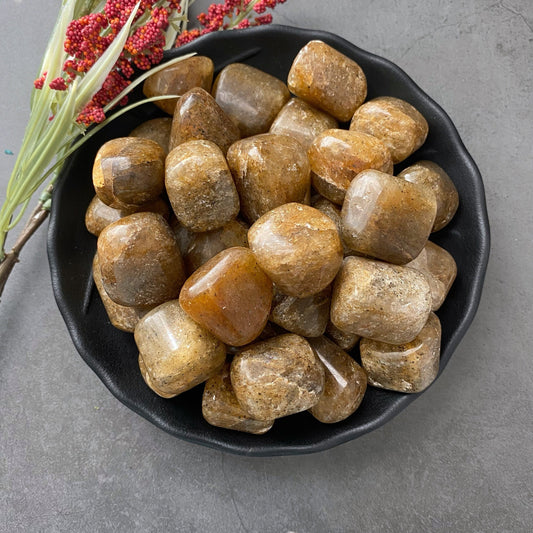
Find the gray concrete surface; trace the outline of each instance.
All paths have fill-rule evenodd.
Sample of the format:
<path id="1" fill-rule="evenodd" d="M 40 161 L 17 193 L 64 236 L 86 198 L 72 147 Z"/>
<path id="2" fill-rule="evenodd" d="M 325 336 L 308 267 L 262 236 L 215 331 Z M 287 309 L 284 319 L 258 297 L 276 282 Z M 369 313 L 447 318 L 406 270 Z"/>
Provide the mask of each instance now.
<path id="1" fill-rule="evenodd" d="M 29 243 L 0 303 L 0 532 L 52 531 L 79 532 L 121 531 L 284 532 L 531 532 L 533 525 L 533 381 L 531 339 L 532 272 L 533 6 L 531 0 L 425 0 L 326 1 L 290 0 L 277 11 L 276 22 L 333 31 L 362 47 L 397 62 L 448 111 L 481 170 L 486 186 L 493 242 L 484 293 L 477 317 L 439 381 L 420 399 L 384 427 L 357 440 L 318 455 L 264 459 L 236 457 L 176 440 L 159 430 L 118 403 L 76 353 L 53 299 L 49 278 L 44 229 Z M 30 88 L 59 5 L 59 0 L 7 0 L 2 2 L 0 81 L 0 200 L 14 159 L 3 150 L 18 151 L 27 115 Z"/>

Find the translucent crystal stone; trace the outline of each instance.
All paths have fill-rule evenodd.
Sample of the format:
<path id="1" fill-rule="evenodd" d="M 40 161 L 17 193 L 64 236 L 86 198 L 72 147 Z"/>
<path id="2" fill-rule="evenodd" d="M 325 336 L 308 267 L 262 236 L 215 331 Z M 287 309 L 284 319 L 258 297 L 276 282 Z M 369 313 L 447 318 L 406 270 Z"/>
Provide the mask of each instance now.
<path id="1" fill-rule="evenodd" d="M 169 151 L 169 145 L 172 122 L 172 118 L 168 117 L 162 117 L 158 118 L 152 119 L 142 123 L 129 133 L 129 137 L 139 137 L 151 140 L 157 142 L 167 155 Z"/>

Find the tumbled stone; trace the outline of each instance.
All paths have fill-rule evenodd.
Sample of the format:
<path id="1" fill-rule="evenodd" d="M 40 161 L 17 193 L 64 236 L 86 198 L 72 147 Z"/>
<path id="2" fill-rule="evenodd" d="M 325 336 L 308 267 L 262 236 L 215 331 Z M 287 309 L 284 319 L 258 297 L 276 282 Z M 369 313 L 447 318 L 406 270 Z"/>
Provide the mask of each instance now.
<path id="1" fill-rule="evenodd" d="M 330 115 L 320 110 L 313 107 L 300 98 L 291 98 L 285 105 L 278 114 L 270 128 L 270 133 L 290 136 L 302 144 L 305 150 L 308 150 L 315 138 L 323 131 L 334 128 L 338 128 L 338 123 L 336 119 Z"/>
<path id="2" fill-rule="evenodd" d="M 322 393 L 324 385 L 324 370 L 308 342 L 302 337 L 292 334 L 285 334 L 248 346 L 235 356 L 231 365 L 231 382 L 239 403 L 243 409 L 253 417 L 260 420 L 270 420 L 307 410 L 317 403 Z"/>
<path id="3" fill-rule="evenodd" d="M 130 215 L 119 220 L 104 228 L 99 237 L 97 245 L 102 277 L 103 286 L 112 300 L 121 305 L 136 307 L 153 306 L 177 297 L 185 278 L 183 262 L 174 236 L 169 226 L 161 215 L 144 212 Z"/>
<path id="4" fill-rule="evenodd" d="M 264 134 L 240 140 L 231 146 L 227 155 L 228 164 L 231 170 L 240 197 L 242 214 L 251 224 L 262 215 L 278 206 L 291 202 L 300 202 L 304 204 L 310 193 L 310 168 L 306 152 L 300 144 L 294 139 L 284 135 Z"/>
<path id="5" fill-rule="evenodd" d="M 358 364 L 342 349 L 325 337 L 319 337 L 307 340 L 324 366 L 325 374 L 325 380 L 323 393 L 318 402 L 310 409 L 310 413 L 322 423 L 334 423 L 342 421 L 354 413 L 360 405 L 367 388 L 367 376 L 362 367 Z"/>
<path id="6" fill-rule="evenodd" d="M 424 274 L 431 290 L 432 302 L 432 310 L 435 311 L 439 309 L 443 303 L 457 275 L 457 266 L 452 256 L 444 249 L 430 241 L 429 240 L 419 255 L 413 260 L 404 266 L 416 269 Z"/>
<path id="7" fill-rule="evenodd" d="M 335 224 L 340 237 L 343 248 L 344 255 L 350 254 L 351 251 L 344 242 L 342 235 L 342 228 L 341 211 L 340 207 L 329 200 L 325 198 L 320 195 L 316 195 L 311 201 L 312 206 L 331 218 Z"/>
<path id="8" fill-rule="evenodd" d="M 437 211 L 435 220 L 432 231 L 438 231 L 447 225 L 456 213 L 459 203 L 459 196 L 454 184 L 446 172 L 440 166 L 433 162 L 424 160 L 408 167 L 398 174 L 398 176 L 410 182 L 427 186 L 432 190 L 435 195 L 437 203 Z"/>
<path id="9" fill-rule="evenodd" d="M 239 129 L 216 102 L 212 96 L 202 88 L 194 88 L 183 95 L 177 104 L 174 114 L 170 139 L 170 150 L 187 141 L 194 140 L 207 140 L 215 143 L 225 155 L 230 146 L 241 137 Z"/>
<path id="10" fill-rule="evenodd" d="M 396 345 L 365 339 L 361 340 L 360 347 L 362 364 L 367 373 L 369 384 L 376 387 L 407 393 L 415 393 L 423 391 L 432 383 L 438 374 L 440 353 L 441 329 L 440 321 L 436 315 L 431 313 L 425 325 L 415 339 L 410 342 Z"/>
<path id="11" fill-rule="evenodd" d="M 311 207 L 296 203 L 289 203 L 269 211 L 253 224 L 248 233 L 249 244 L 260 266 L 284 294 L 301 298 L 308 297 L 323 290 L 331 283 L 338 271 L 342 262 L 342 245 L 334 222 L 326 215 Z"/>
<path id="12" fill-rule="evenodd" d="M 214 67 L 212 60 L 204 56 L 194 56 L 170 66 L 152 75 L 144 81 L 143 90 L 144 95 L 148 98 L 153 96 L 172 95 L 176 95 L 181 96 L 194 87 L 200 87 L 210 92 L 213 79 Z M 154 104 L 167 113 L 173 115 L 178 98 L 155 101 Z"/>
<path id="13" fill-rule="evenodd" d="M 258 265 L 250 250 L 242 247 L 234 247 L 222 251 L 198 269 L 186 280 L 179 297 L 183 309 L 197 322 L 203 326 L 224 342 L 233 346 L 241 346 L 254 340 L 262 331 L 267 321 L 272 300 L 272 283 Z"/>
<path id="14" fill-rule="evenodd" d="M 412 341 L 424 326 L 431 310 L 431 292 L 424 275 L 413 269 L 355 256 L 351 256 L 344 259 L 343 265 L 334 283 L 331 304 L 331 320 L 336 327 L 344 331 L 376 340 L 396 344 Z"/>
<path id="15" fill-rule="evenodd" d="M 168 196 L 174 212 L 180 223 L 194 232 L 202 232 L 217 229 L 236 217 L 239 211 L 239 198 L 232 176 L 222 152 L 218 146 L 210 141 L 200 140 L 184 142 L 172 150 L 166 159 L 165 184 Z"/>
<path id="16" fill-rule="evenodd" d="M 219 427 L 255 434 L 263 434 L 273 426 L 274 420 L 256 420 L 245 412 L 240 405 L 234 392 L 231 384 L 230 373 L 230 363 L 226 363 L 220 372 L 208 380 L 205 385 L 202 401 L 202 413 L 205 420 L 210 424 Z"/>
<path id="17" fill-rule="evenodd" d="M 342 205 L 347 189 L 354 178 L 362 171 L 368 169 L 373 169 L 392 173 L 393 167 L 390 152 L 380 140 L 364 133 L 337 129 L 332 129 L 321 133 L 313 142 L 308 152 L 312 173 L 312 184 L 320 194 L 336 204 Z"/>
<path id="18" fill-rule="evenodd" d="M 327 325 L 325 335 L 335 342 L 342 350 L 348 351 L 355 347 L 359 341 L 361 337 L 359 335 L 343 331 L 336 327 L 330 320 Z"/>
<path id="19" fill-rule="evenodd" d="M 341 212 L 344 241 L 350 249 L 362 254 L 397 264 L 404 264 L 412 260 L 419 254 L 426 243 L 435 219 L 436 203 L 433 193 L 424 187 L 376 170 L 367 170 L 360 173 L 349 186 Z"/>
<path id="20" fill-rule="evenodd" d="M 223 68 L 217 77 L 213 86 L 212 94 L 220 106 L 239 128 L 242 137 L 247 137 L 267 132 L 278 113 L 291 96 L 284 82 L 267 73 L 245 64 L 239 63 L 233 63 Z"/>
<path id="21" fill-rule="evenodd" d="M 142 123 L 129 133 L 129 137 L 139 137 L 151 140 L 158 143 L 167 155 L 169 151 L 169 145 L 172 122 L 172 118 L 168 117 L 162 117 L 158 118 L 152 119 Z"/>
<path id="22" fill-rule="evenodd" d="M 421 113 L 409 103 L 398 98 L 383 96 L 371 100 L 361 105 L 354 113 L 350 126 L 350 130 L 360 131 L 374 136 L 382 141 L 390 151 L 394 164 L 401 162 L 422 146 L 426 139 L 428 132 L 428 123 Z"/>
<path id="23" fill-rule="evenodd" d="M 187 315 L 180 306 L 178 300 L 170 300 L 153 309 L 140 320 L 135 329 L 134 335 L 136 343 L 145 366 L 145 380 L 155 392 L 166 397 L 175 396 L 205 381 L 219 372 L 226 359 L 225 345 Z"/>
<path id="24" fill-rule="evenodd" d="M 291 92 L 314 106 L 323 110 L 342 122 L 350 120 L 358 107 L 364 102 L 367 92 L 367 82 L 363 71 L 357 63 L 332 47 L 319 40 L 313 40 L 303 47 L 295 58 L 288 75 L 288 86 Z"/>
<path id="25" fill-rule="evenodd" d="M 159 144 L 154 141 L 138 137 L 124 137 L 113 139 L 105 143 L 98 151 L 94 163 L 92 176 L 96 194 L 106 204 L 112 207 L 121 208 L 133 205 L 141 205 L 156 199 L 164 191 L 164 179 L 165 153 Z"/>
<path id="26" fill-rule="evenodd" d="M 177 395 L 173 393 L 167 393 L 159 389 L 153 382 L 148 372 L 145 364 L 141 354 L 139 352 L 138 358 L 138 362 L 139 368 L 141 375 L 147 386 L 160 396 L 166 399 L 172 398 Z"/>

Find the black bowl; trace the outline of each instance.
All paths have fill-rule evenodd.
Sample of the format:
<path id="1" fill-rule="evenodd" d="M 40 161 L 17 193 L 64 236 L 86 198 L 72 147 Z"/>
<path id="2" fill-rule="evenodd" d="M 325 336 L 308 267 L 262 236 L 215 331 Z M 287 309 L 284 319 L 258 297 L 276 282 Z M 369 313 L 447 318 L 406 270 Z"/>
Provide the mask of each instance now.
<path id="1" fill-rule="evenodd" d="M 109 139 L 126 135 L 141 122 L 160 114 L 153 105 L 145 105 L 118 119 L 86 143 L 66 164 L 55 191 L 49 230 L 48 251 L 55 297 L 75 345 L 82 357 L 114 395 L 131 409 L 171 434 L 182 439 L 238 454 L 261 456 L 310 453 L 326 449 L 355 438 L 380 426 L 397 414 L 418 396 L 370 388 L 357 412 L 345 421 L 331 425 L 321 424 L 306 412 L 278 420 L 271 431 L 261 437 L 213 427 L 205 422 L 201 413 L 201 386 L 170 400 L 159 398 L 143 382 L 137 364 L 138 353 L 132 335 L 113 328 L 92 285 L 91 266 L 97 240 L 85 230 L 84 213 L 94 193 L 91 178 L 92 164 L 98 148 Z M 368 98 L 385 95 L 400 97 L 413 104 L 428 120 L 430 133 L 423 147 L 396 171 L 419 159 L 430 159 L 442 166 L 452 178 L 459 192 L 461 202 L 457 214 L 448 226 L 431 237 L 451 253 L 458 264 L 458 276 L 445 303 L 438 312 L 442 325 L 441 373 L 472 321 L 479 302 L 489 253 L 489 229 L 482 179 L 448 115 L 399 68 L 387 60 L 369 53 L 332 34 L 275 25 L 239 31 L 213 33 L 170 53 L 167 58 L 193 51 L 212 58 L 217 70 L 232 62 L 244 62 L 285 80 L 292 62 L 300 48 L 313 39 L 321 39 L 360 64 L 368 78 Z"/>

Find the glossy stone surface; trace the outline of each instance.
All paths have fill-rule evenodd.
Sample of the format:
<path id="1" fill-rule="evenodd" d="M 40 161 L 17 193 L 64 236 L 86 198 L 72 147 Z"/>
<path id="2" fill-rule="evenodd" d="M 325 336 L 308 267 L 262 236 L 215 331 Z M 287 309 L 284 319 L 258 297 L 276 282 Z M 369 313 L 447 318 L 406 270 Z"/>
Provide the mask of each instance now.
<path id="1" fill-rule="evenodd" d="M 317 403 L 310 409 L 310 413 L 322 423 L 334 423 L 342 421 L 354 413 L 361 403 L 367 388 L 367 378 L 366 373 L 360 365 L 342 349 L 325 337 L 318 337 L 308 340 L 315 353 L 324 367 L 325 373 L 325 380 L 323 394 Z"/>
<path id="2" fill-rule="evenodd" d="M 343 350 L 348 351 L 355 347 L 359 341 L 361 337 L 359 335 L 343 331 L 335 326 L 330 320 L 327 325 L 325 335 L 332 340 Z"/>
<path id="3" fill-rule="evenodd" d="M 314 140 L 308 152 L 312 173 L 312 184 L 320 194 L 338 205 L 342 205 L 348 187 L 357 174 L 366 169 L 374 169 L 386 172 L 392 173 L 393 167 L 390 152 L 380 140 L 364 133 L 337 129 L 331 129 L 323 132 Z"/>
<path id="4" fill-rule="evenodd" d="M 141 205 L 157 198 L 164 190 L 165 153 L 159 144 L 151 140 L 138 137 L 123 137 L 109 140 L 98 151 L 94 163 L 92 176 L 96 194 L 107 205 L 117 208 L 134 205 Z"/>
<path id="5" fill-rule="evenodd" d="M 288 85 L 291 92 L 316 107 L 323 110 L 342 122 L 350 120 L 358 107 L 364 102 L 367 92 L 367 82 L 363 71 L 357 63 L 343 54 L 321 41 L 313 40 L 300 50 L 291 67 L 288 77 Z"/>
<path id="6" fill-rule="evenodd" d="M 360 131 L 374 136 L 382 141 L 390 151 L 394 164 L 401 162 L 422 146 L 426 139 L 428 132 L 428 123 L 421 113 L 409 103 L 398 98 L 384 96 L 370 100 L 359 107 L 354 114 L 350 126 L 350 130 Z"/>
<path id="7" fill-rule="evenodd" d="M 302 337 L 292 334 L 285 334 L 248 346 L 235 356 L 231 365 L 231 382 L 239 403 L 245 411 L 255 418 L 266 421 L 307 410 L 318 402 L 324 387 L 324 370 L 308 342 Z"/>
<path id="8" fill-rule="evenodd" d="M 342 209 L 343 238 L 349 248 L 359 253 L 397 264 L 404 264 L 412 260 L 419 254 L 426 243 L 435 219 L 436 209 L 435 197 L 427 188 L 375 170 L 367 170 L 360 173 L 349 186 Z"/>
<path id="9" fill-rule="evenodd" d="M 307 151 L 315 138 L 323 131 L 334 128 L 338 128 L 338 121 L 330 115 L 320 110 L 313 107 L 303 100 L 298 98 L 291 98 L 285 105 L 278 114 L 275 119 L 270 128 L 270 133 L 283 135 L 287 135 L 297 140 L 303 147 Z"/>
<path id="10" fill-rule="evenodd" d="M 335 326 L 344 331 L 380 341 L 396 344 L 412 341 L 424 326 L 431 310 L 431 292 L 424 275 L 413 269 L 355 256 L 351 256 L 344 259 L 343 265 L 334 283 L 331 304 L 331 320 Z"/>
<path id="11" fill-rule="evenodd" d="M 283 82 L 267 73 L 248 65 L 240 63 L 233 63 L 223 68 L 214 83 L 212 93 L 219 105 L 232 119 L 239 128 L 242 137 L 247 137 L 267 132 L 278 113 L 291 96 L 287 88 Z"/>
<path id="12" fill-rule="evenodd" d="M 440 353 L 441 327 L 439 319 L 435 314 L 431 313 L 425 325 L 415 339 L 407 343 L 396 345 L 365 339 L 361 340 L 360 347 L 362 364 L 368 375 L 368 381 L 370 385 L 381 388 L 406 393 L 415 393 L 423 391 L 432 383 L 438 374 Z"/>
<path id="13" fill-rule="evenodd" d="M 174 114 L 170 139 L 170 150 L 184 142 L 192 140 L 207 140 L 215 143 L 225 155 L 230 146 L 241 137 L 239 129 L 217 103 L 210 93 L 201 88 L 194 88 L 183 95 L 177 104 Z"/>
<path id="14" fill-rule="evenodd" d="M 343 248 L 344 255 L 351 253 L 351 251 L 344 242 L 342 235 L 342 228 L 341 211 L 340 207 L 329 200 L 325 198 L 320 195 L 315 195 L 312 199 L 311 204 L 312 206 L 331 218 L 335 224 L 340 237 Z"/>
<path id="15" fill-rule="evenodd" d="M 219 253 L 198 269 L 186 280 L 179 297 L 183 309 L 197 322 L 206 328 L 224 342 L 233 346 L 242 346 L 254 340 L 262 331 L 267 321 L 272 300 L 272 283 L 258 265 L 250 250 L 242 247 L 233 247 Z"/>
<path id="16" fill-rule="evenodd" d="M 170 66 L 149 77 L 144 83 L 143 88 L 143 92 L 146 97 L 165 95 L 177 95 L 181 96 L 194 87 L 200 87 L 210 92 L 213 79 L 214 65 L 210 58 L 203 56 L 194 56 Z M 173 115 L 178 99 L 167 99 L 154 102 L 159 108 L 171 115 Z"/>
<path id="17" fill-rule="evenodd" d="M 440 166 L 433 162 L 422 160 L 408 167 L 397 175 L 409 182 L 415 183 L 429 187 L 435 195 L 437 203 L 437 211 L 435 220 L 432 231 L 438 231 L 447 225 L 456 213 L 459 203 L 459 196 L 454 184 L 446 172 Z"/>
<path id="18" fill-rule="evenodd" d="M 273 426 L 274 420 L 263 421 L 254 419 L 242 409 L 233 390 L 230 377 L 230 364 L 228 361 L 219 373 L 208 380 L 205 385 L 202 401 L 202 413 L 205 420 L 210 424 L 215 426 L 259 435 L 263 434 Z"/>
<path id="19" fill-rule="evenodd" d="M 99 236 L 97 245 L 104 288 L 112 300 L 121 305 L 136 307 L 153 306 L 177 297 L 185 278 L 184 266 L 176 240 L 169 226 L 161 215 L 144 212 L 129 215 L 106 227 Z"/>
<path id="20" fill-rule="evenodd" d="M 169 145 L 172 122 L 172 118 L 168 117 L 160 117 L 144 122 L 131 131 L 129 135 L 131 137 L 139 137 L 151 140 L 158 143 L 167 155 L 169 151 Z"/>
<path id="21" fill-rule="evenodd" d="M 240 140 L 231 146 L 226 157 L 240 197 L 242 213 L 246 220 L 253 223 L 262 215 L 278 206 L 291 202 L 300 202 L 304 204 L 310 193 L 310 167 L 306 152 L 300 144 L 294 139 L 284 135 L 264 134 Z"/>
<path id="22" fill-rule="evenodd" d="M 200 140 L 184 142 L 172 150 L 166 159 L 165 184 L 168 196 L 174 212 L 180 223 L 194 232 L 202 232 L 217 229 L 236 217 L 239 211 L 239 199 L 232 176 L 222 152 L 218 146 L 210 141 Z"/>
<path id="23" fill-rule="evenodd" d="M 284 294 L 301 298 L 310 296 L 323 290 L 332 282 L 340 267 L 342 260 L 342 245 L 334 222 L 326 215 L 311 207 L 295 203 L 291 203 L 280 206 L 264 215 L 252 225 L 248 233 L 249 244 L 260 266 Z"/>
<path id="24" fill-rule="evenodd" d="M 201 383 L 219 372 L 226 359 L 225 345 L 188 316 L 183 310 L 176 299 L 164 303 L 151 311 L 140 320 L 135 329 L 134 335 L 136 343 L 145 366 L 147 375 L 154 391 L 167 397 L 175 396 Z"/>
<path id="25" fill-rule="evenodd" d="M 141 354 L 139 352 L 138 359 L 139 370 L 143 379 L 147 386 L 151 389 L 158 395 L 166 399 L 172 398 L 176 396 L 176 394 L 172 392 L 170 393 L 165 392 L 157 387 L 152 380 L 150 375 L 148 372 L 145 364 Z"/>

